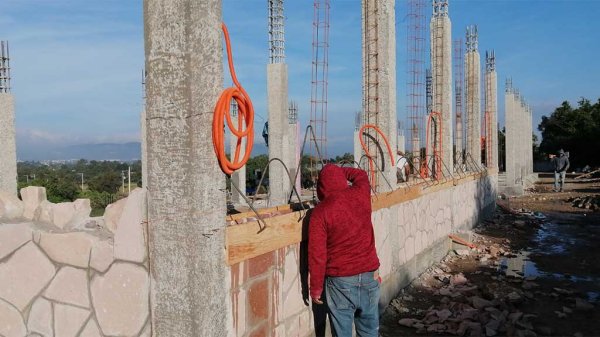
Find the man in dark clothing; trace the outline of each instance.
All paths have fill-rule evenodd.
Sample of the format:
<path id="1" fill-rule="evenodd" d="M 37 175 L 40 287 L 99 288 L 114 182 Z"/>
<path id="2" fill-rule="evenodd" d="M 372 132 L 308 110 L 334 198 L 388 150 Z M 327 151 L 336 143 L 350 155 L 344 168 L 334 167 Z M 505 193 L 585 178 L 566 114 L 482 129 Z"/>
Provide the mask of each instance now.
<path id="1" fill-rule="evenodd" d="M 564 151 L 561 149 L 558 154 L 559 155 L 553 157 L 552 161 L 554 168 L 555 181 L 554 182 L 554 192 L 559 192 L 557 191 L 563 192 L 564 181 L 565 179 L 566 173 L 570 165 L 569 161 L 568 156 L 566 156 Z M 559 187 L 559 179 L 560 181 L 560 190 Z"/>
<path id="2" fill-rule="evenodd" d="M 314 303 L 322 304 L 323 286 L 325 281 L 325 294 L 333 328 L 339 337 L 352 337 L 352 322 L 355 324 L 357 336 L 362 337 L 378 336 L 379 324 L 378 304 L 379 300 L 379 261 L 376 251 L 373 226 L 371 220 L 371 212 L 370 187 L 367 173 L 361 169 L 339 167 L 328 163 L 320 172 L 318 182 L 317 191 L 320 202 L 313 211 L 310 220 L 308 246 L 310 281 L 310 294 Z"/>

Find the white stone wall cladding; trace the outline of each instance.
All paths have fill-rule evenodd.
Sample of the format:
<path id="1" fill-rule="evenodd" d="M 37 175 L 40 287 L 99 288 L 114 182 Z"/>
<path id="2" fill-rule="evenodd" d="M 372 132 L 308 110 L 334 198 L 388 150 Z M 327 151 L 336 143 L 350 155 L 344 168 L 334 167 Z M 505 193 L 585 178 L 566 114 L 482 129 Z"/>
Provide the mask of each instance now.
<path id="1" fill-rule="evenodd" d="M 145 189 L 137 188 L 128 197 L 118 222 L 114 237 L 114 258 L 123 260 L 141 263 L 145 260 L 147 250 L 145 232 L 145 226 L 147 219 L 147 206 Z"/>
<path id="2" fill-rule="evenodd" d="M 18 197 L 12 193 L 5 191 L 0 191 L 0 221 L 5 221 L 18 220 L 22 218 L 24 210 L 24 205 L 22 201 Z"/>
<path id="3" fill-rule="evenodd" d="M 46 337 L 101 337 L 106 335 L 115 336 L 150 336 L 149 319 L 149 274 L 146 264 L 131 261 L 146 262 L 144 226 L 131 226 L 146 222 L 145 191 L 141 190 L 132 191 L 131 196 L 123 202 L 125 206 L 119 217 L 120 227 L 125 230 L 120 239 L 123 246 L 130 245 L 136 248 L 132 251 L 125 250 L 120 257 L 116 256 L 112 235 L 104 229 L 58 233 L 51 231 L 64 231 L 53 226 L 55 205 L 44 199 L 40 189 L 35 188 L 25 192 L 24 207 L 38 219 L 43 207 L 48 215 L 48 223 L 26 222 L 0 224 L 0 336 L 7 337 L 41 336 Z M 71 203 L 76 217 L 79 209 L 86 213 L 89 201 L 81 200 Z M 144 248 L 144 252 L 140 253 L 140 242 Z"/>
<path id="4" fill-rule="evenodd" d="M 20 191 L 21 197 L 24 203 L 24 210 L 23 217 L 28 220 L 33 220 L 35 215 L 36 210 L 40 205 L 43 201 L 47 200 L 46 191 L 45 187 L 30 186 L 21 189 Z"/>

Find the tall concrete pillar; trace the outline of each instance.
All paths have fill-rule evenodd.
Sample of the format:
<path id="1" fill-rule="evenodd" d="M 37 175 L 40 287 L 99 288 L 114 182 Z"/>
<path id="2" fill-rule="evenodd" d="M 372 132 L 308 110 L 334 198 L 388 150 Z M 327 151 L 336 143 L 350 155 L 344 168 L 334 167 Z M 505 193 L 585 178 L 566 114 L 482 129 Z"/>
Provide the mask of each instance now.
<path id="1" fill-rule="evenodd" d="M 529 104 L 527 104 L 527 110 L 528 124 L 527 122 L 529 139 L 528 146 L 528 174 L 532 174 L 533 172 L 533 129 L 532 110 Z"/>
<path id="2" fill-rule="evenodd" d="M 466 111 L 467 121 L 466 125 L 467 131 L 466 136 L 467 140 L 466 145 L 466 150 L 467 156 L 470 156 L 475 165 L 481 165 L 481 106 L 480 102 L 481 98 L 480 92 L 481 84 L 481 72 L 480 57 L 477 44 L 477 26 L 471 26 L 467 28 L 467 50 L 465 58 L 466 103 Z M 467 158 L 468 163 L 472 161 Z"/>
<path id="3" fill-rule="evenodd" d="M 267 88 L 268 110 L 269 134 L 269 145 L 268 147 L 269 159 L 278 158 L 288 165 L 290 161 L 289 159 L 291 155 L 289 147 L 288 104 L 288 80 L 287 65 L 284 63 L 267 64 Z M 287 204 L 291 189 L 290 179 L 281 162 L 274 161 L 269 164 L 269 203 L 272 207 L 273 205 Z"/>
<path id="4" fill-rule="evenodd" d="M 495 67 L 495 54 L 493 50 L 490 54 L 486 53 L 486 96 L 487 98 L 485 103 L 486 105 L 485 111 L 487 112 L 490 119 L 488 122 L 488 130 L 490 134 L 485 135 L 490 139 L 487 142 L 489 148 L 486 148 L 486 151 L 490 151 L 491 155 L 488 155 L 489 161 L 486 166 L 489 168 L 498 168 L 498 140 L 497 117 L 497 75 Z"/>
<path id="5" fill-rule="evenodd" d="M 296 177 L 296 173 L 298 169 L 298 164 L 300 161 L 300 154 L 299 141 L 300 127 L 297 116 L 298 114 L 298 107 L 295 102 L 291 101 L 288 108 L 288 129 L 287 133 L 288 145 L 288 151 L 286 164 L 289 169 L 290 175 L 293 180 L 295 176 L 297 179 L 291 183 L 300 194 L 300 175 Z M 292 198 L 296 198 L 293 194 Z M 293 191 L 290 193 L 295 194 Z M 291 185 L 290 189 L 292 189 Z"/>
<path id="6" fill-rule="evenodd" d="M 236 171 L 231 175 L 231 182 L 233 182 L 243 194 L 245 197 L 246 185 L 246 167 L 245 165 Z M 245 203 L 244 199 L 236 189 L 232 186 L 230 190 L 231 194 L 231 200 L 233 204 Z M 230 160 L 233 161 L 237 144 L 237 137 L 231 134 L 230 145 Z M 232 102 L 230 109 L 233 120 L 237 120 L 238 112 L 237 108 L 237 104 Z M 239 158 L 242 158 L 245 154 L 246 142 L 246 138 L 244 137 L 241 142 L 241 149 L 239 154 Z"/>
<path id="7" fill-rule="evenodd" d="M 446 175 L 446 167 L 451 175 L 454 171 L 453 135 L 452 114 L 452 51 L 451 28 L 451 22 L 448 15 L 448 4 L 447 0 L 437 0 L 433 2 L 433 14 L 430 24 L 431 39 L 432 87 L 432 111 L 441 114 L 441 121 L 437 121 L 437 131 L 442 133 L 441 140 L 442 144 L 441 151 L 441 158 L 443 162 L 442 170 Z M 434 137 L 435 140 L 440 137 Z"/>
<path id="8" fill-rule="evenodd" d="M 151 319 L 153 336 L 227 336 L 231 320 L 230 300 L 228 296 L 230 279 L 229 270 L 225 263 L 225 220 L 226 206 L 224 174 L 220 171 L 213 149 L 211 134 L 213 109 L 223 87 L 222 18 L 220 0 L 144 0 L 145 53 L 147 74 L 146 93 L 148 168 L 148 236 L 151 283 Z"/>
<path id="9" fill-rule="evenodd" d="M 0 178 L 0 191 L 7 192 L 16 195 L 17 193 L 17 168 L 15 130 L 15 123 L 14 100 L 13 95 L 9 93 L 0 92 Z"/>
<path id="10" fill-rule="evenodd" d="M 521 126 L 523 122 L 520 117 L 520 102 L 518 96 L 518 94 L 512 86 L 511 82 L 507 80 L 505 96 L 505 110 L 506 148 L 506 182 L 509 192 L 519 188 L 522 184 L 521 169 L 521 150 L 520 141 L 522 144 L 521 137 Z"/>
<path id="11" fill-rule="evenodd" d="M 147 174 L 148 176 L 147 167 L 147 145 L 146 112 L 145 105 L 141 112 L 141 116 L 140 120 L 141 128 L 140 138 L 141 144 L 141 157 L 142 179 L 142 187 L 147 188 Z"/>
<path id="12" fill-rule="evenodd" d="M 368 49 L 363 51 L 363 96 L 363 100 L 367 102 L 365 109 L 365 121 L 377 125 L 387 138 L 392 151 L 396 150 L 397 143 L 396 80 L 396 41 L 395 18 L 395 0 L 362 0 L 363 18 L 362 22 L 363 40 L 363 48 Z M 387 191 L 395 187 L 396 171 L 384 142 L 374 132 L 368 131 L 375 137 L 380 139 L 380 145 L 384 152 L 383 158 L 378 158 L 378 165 L 384 165 L 383 175 L 379 174 L 377 181 L 377 192 Z M 369 148 L 372 153 L 376 151 L 374 146 Z M 385 181 L 386 179 L 390 184 L 389 186 Z"/>

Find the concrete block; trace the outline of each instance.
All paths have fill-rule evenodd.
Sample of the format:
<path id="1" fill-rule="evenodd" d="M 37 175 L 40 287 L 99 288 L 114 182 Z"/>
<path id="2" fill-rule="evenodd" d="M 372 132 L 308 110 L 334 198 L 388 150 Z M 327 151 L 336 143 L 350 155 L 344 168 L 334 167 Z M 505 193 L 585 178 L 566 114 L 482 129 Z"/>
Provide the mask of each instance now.
<path id="1" fill-rule="evenodd" d="M 0 298 L 10 303 L 20 310 L 23 311 L 27 306 L 41 291 L 50 281 L 55 274 L 55 267 L 44 255 L 34 243 L 30 242 L 15 252 L 8 261 L 0 265 Z"/>
<path id="2" fill-rule="evenodd" d="M 0 335 L 6 337 L 23 337 L 26 335 L 27 331 L 21 315 L 15 308 L 8 303 L 0 299 Z"/>
<path id="3" fill-rule="evenodd" d="M 104 276 L 97 275 L 92 279 L 91 287 L 92 301 L 100 328 L 104 335 L 129 336 L 139 334 L 149 314 L 149 275 L 145 269 L 130 263 L 114 263 Z"/>
<path id="4" fill-rule="evenodd" d="M 53 315 L 51 302 L 48 301 L 42 297 L 38 297 L 33 304 L 31 309 L 27 323 L 27 328 L 29 332 L 34 332 L 39 334 L 45 337 L 53 336 L 53 324 L 52 319 Z"/>
<path id="5" fill-rule="evenodd" d="M 145 224 L 147 220 L 147 210 L 146 193 L 144 189 L 138 188 L 131 192 L 128 197 L 121 216 L 118 222 L 114 238 L 114 258 L 123 260 L 142 263 L 145 259 L 147 250 L 145 236 Z"/>
<path id="6" fill-rule="evenodd" d="M 72 306 L 55 303 L 54 306 L 54 331 L 56 337 L 76 337 L 83 325 L 90 315 L 90 311 L 88 310 Z"/>
<path id="7" fill-rule="evenodd" d="M 72 202 L 61 202 L 63 203 L 54 204 L 52 207 L 52 224 L 59 228 L 64 229 L 70 223 L 73 218 L 75 214 L 75 208 Z"/>
<path id="8" fill-rule="evenodd" d="M 93 245 L 91 250 L 90 267 L 102 273 L 106 271 L 114 261 L 113 250 L 113 243 L 107 240 L 105 241 L 95 241 Z"/>
<path id="9" fill-rule="evenodd" d="M 80 307 L 89 308 L 90 304 L 87 274 L 86 270 L 74 268 L 69 266 L 66 266 L 60 269 L 46 290 L 44 296 L 48 299 L 63 303 L 75 305 Z"/>
<path id="10" fill-rule="evenodd" d="M 117 232 L 116 231 L 118 222 L 123 212 L 123 210 L 127 201 L 127 198 L 118 200 L 117 202 L 108 205 L 105 210 L 104 217 L 104 223 L 106 228 L 113 233 Z"/>
<path id="11" fill-rule="evenodd" d="M 41 202 L 47 200 L 46 191 L 45 187 L 34 186 L 30 186 L 21 189 L 20 191 L 21 197 L 24 203 L 24 210 L 23 217 L 29 220 L 33 220 L 34 218 L 36 209 L 38 208 Z"/>
<path id="12" fill-rule="evenodd" d="M 46 233 L 42 233 L 40 240 L 40 246 L 53 261 L 77 267 L 86 268 L 88 267 L 91 249 L 94 241 L 98 239 L 86 233 L 80 232 L 73 232 L 71 233 L 58 234 Z"/>
<path id="13" fill-rule="evenodd" d="M 0 220 L 8 221 L 13 220 L 21 219 L 23 215 L 24 209 L 24 205 L 22 201 L 13 193 L 8 192 L 4 191 L 0 191 Z"/>
<path id="14" fill-rule="evenodd" d="M 28 225 L 24 224 L 0 224 L 0 260 L 13 252 L 18 248 L 32 239 L 32 231 Z"/>

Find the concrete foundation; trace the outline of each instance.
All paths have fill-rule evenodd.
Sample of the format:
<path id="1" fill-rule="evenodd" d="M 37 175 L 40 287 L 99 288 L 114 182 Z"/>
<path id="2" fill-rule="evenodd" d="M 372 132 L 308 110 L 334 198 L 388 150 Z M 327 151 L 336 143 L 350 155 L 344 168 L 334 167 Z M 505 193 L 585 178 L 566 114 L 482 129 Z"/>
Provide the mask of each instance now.
<path id="1" fill-rule="evenodd" d="M 480 104 L 481 73 L 480 56 L 478 50 L 466 52 L 465 66 L 466 70 L 465 74 L 466 88 L 466 117 L 467 115 L 466 126 L 467 131 L 466 138 L 466 155 L 471 157 L 473 162 L 477 165 L 481 165 L 481 102 Z M 467 162 L 472 164 L 468 157 Z"/>
<path id="2" fill-rule="evenodd" d="M 0 179 L 0 191 L 7 192 L 16 195 L 17 193 L 17 167 L 15 131 L 15 123 L 14 100 L 13 95 L 8 93 L 0 93 Z"/>
<path id="3" fill-rule="evenodd" d="M 441 114 L 441 121 L 438 121 L 437 132 L 441 132 L 441 158 L 443 162 L 442 169 L 444 175 L 453 173 L 454 169 L 454 156 L 452 114 L 452 104 L 453 100 L 452 95 L 453 90 L 452 85 L 452 54 L 451 23 L 447 11 L 442 13 L 436 13 L 434 10 L 434 15 L 431 20 L 430 25 L 431 37 L 432 91 L 432 111 Z M 432 135 L 430 139 L 438 139 L 437 136 Z M 432 154 L 430 150 L 428 154 Z"/>
<path id="4" fill-rule="evenodd" d="M 365 120 L 372 124 L 376 124 L 386 137 L 392 150 L 396 149 L 397 135 L 396 88 L 396 40 L 395 17 L 395 0 L 362 0 L 363 15 L 362 26 L 364 39 L 366 35 L 369 41 L 363 42 L 363 48 L 377 48 L 376 53 L 363 51 L 363 96 L 376 95 L 376 100 L 371 97 L 362 97 L 372 105 L 365 108 Z M 396 184 L 396 171 L 383 140 L 380 145 L 384 153 L 383 158 L 378 158 L 378 165 L 383 164 L 383 175 L 379 174 L 377 181 L 377 192 L 391 190 Z M 369 69 L 369 58 L 376 57 L 377 69 Z M 374 153 L 377 147 L 373 146 L 370 152 Z M 370 27 L 364 27 L 368 20 Z M 374 61 L 371 58 L 371 67 L 373 67 Z M 374 132 L 368 131 L 374 136 Z M 393 158 L 397 157 L 394 152 Z M 369 9 L 366 13 L 365 8 Z M 368 72 L 369 76 L 364 75 Z"/>
<path id="5" fill-rule="evenodd" d="M 279 158 L 290 170 L 292 163 L 293 151 L 289 148 L 290 144 L 289 138 L 288 105 L 288 78 L 287 65 L 283 63 L 267 64 L 267 86 L 268 108 L 269 134 L 269 145 L 268 147 L 269 159 Z M 290 178 L 287 173 L 281 162 L 277 161 L 272 161 L 269 165 L 269 205 L 273 205 L 287 204 L 291 189 Z"/>
<path id="6" fill-rule="evenodd" d="M 228 328 L 231 324 L 231 303 L 225 295 L 229 290 L 230 272 L 225 263 L 224 215 L 226 211 L 225 180 L 214 155 L 211 134 L 213 109 L 223 87 L 222 17 L 220 0 L 144 0 L 145 52 L 147 76 L 146 93 L 148 168 L 148 230 L 151 282 L 151 336 L 228 336 Z"/>

